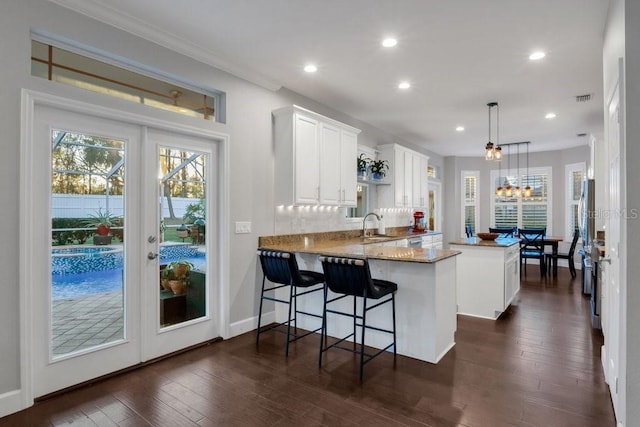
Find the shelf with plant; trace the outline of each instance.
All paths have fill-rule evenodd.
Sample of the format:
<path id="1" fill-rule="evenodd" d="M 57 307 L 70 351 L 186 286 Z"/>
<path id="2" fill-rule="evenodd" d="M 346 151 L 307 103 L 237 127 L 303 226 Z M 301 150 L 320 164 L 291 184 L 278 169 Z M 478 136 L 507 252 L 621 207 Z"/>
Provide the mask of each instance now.
<path id="1" fill-rule="evenodd" d="M 369 169 L 371 173 L 371 179 L 375 181 L 376 180 L 380 180 L 385 179 L 386 173 L 389 169 L 389 164 L 388 160 L 372 160 L 369 165 Z"/>

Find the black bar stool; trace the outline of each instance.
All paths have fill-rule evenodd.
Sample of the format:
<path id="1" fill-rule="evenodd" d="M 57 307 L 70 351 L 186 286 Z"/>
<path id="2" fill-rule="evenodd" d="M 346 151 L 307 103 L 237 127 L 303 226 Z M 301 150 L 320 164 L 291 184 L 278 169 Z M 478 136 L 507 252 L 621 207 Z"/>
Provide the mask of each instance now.
<path id="1" fill-rule="evenodd" d="M 372 279 L 367 260 L 360 259 L 320 256 L 325 278 L 323 317 L 319 359 L 319 367 L 322 367 L 322 356 L 324 352 L 333 347 L 352 352 L 360 355 L 360 365 L 359 374 L 360 382 L 363 382 L 363 370 L 365 364 L 393 346 L 394 360 L 395 364 L 396 352 L 395 293 L 398 288 L 396 283 L 378 279 Z M 345 337 L 328 346 L 327 345 L 327 313 L 335 314 L 353 318 L 353 332 Z M 393 326 L 392 330 L 367 325 L 366 320 L 367 312 L 388 302 L 392 303 L 392 322 Z M 391 334 L 394 342 L 373 354 L 365 354 L 365 329 L 370 329 Z M 353 312 L 351 313 L 329 309 L 327 305 L 353 295 Z M 356 297 L 363 298 L 361 316 L 356 311 Z M 353 348 L 343 347 L 339 345 L 350 337 L 353 337 Z M 357 326 L 361 327 L 360 349 L 357 350 L 356 330 Z M 367 307 L 367 301 L 371 299 L 377 300 L 388 295 L 391 297 Z M 328 292 L 329 288 L 332 292 L 340 295 L 328 300 Z"/>
<path id="2" fill-rule="evenodd" d="M 322 315 L 297 310 L 297 298 L 303 295 L 323 290 L 324 286 L 308 289 L 325 281 L 322 273 L 304 270 L 299 270 L 296 258 L 294 253 L 274 250 L 258 250 L 263 272 L 263 277 L 256 337 L 256 346 L 258 346 L 260 333 L 272 330 L 286 334 L 286 341 L 285 356 L 288 356 L 289 348 L 289 343 L 321 330 L 321 327 L 297 336 L 296 315 L 301 314 L 322 319 Z M 264 300 L 273 301 L 279 303 L 288 304 L 288 316 L 285 322 L 277 323 L 262 331 L 261 326 L 262 309 Z M 275 291 L 272 297 L 264 294 L 267 292 L 274 291 L 284 287 L 290 287 L 289 300 L 275 298 Z M 277 285 L 269 288 L 265 287 L 266 279 Z M 276 328 L 287 324 L 286 332 Z M 308 288 L 300 293 L 297 288 Z M 291 331 L 292 322 L 295 327 L 292 335 Z"/>

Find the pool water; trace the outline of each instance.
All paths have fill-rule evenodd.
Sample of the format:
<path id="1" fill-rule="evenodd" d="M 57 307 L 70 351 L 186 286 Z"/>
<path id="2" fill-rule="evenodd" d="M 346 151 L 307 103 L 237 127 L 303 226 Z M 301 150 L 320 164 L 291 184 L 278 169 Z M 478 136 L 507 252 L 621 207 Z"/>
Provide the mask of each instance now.
<path id="1" fill-rule="evenodd" d="M 61 275 L 57 274 L 52 275 L 52 300 L 68 299 L 80 296 L 118 291 L 122 291 L 123 279 L 123 273 L 122 269 L 108 270 Z"/>
<path id="2" fill-rule="evenodd" d="M 120 264 L 119 268 L 105 270 L 63 274 L 52 274 L 52 300 L 67 299 L 89 295 L 109 292 L 122 291 L 123 287 L 123 270 Z M 185 259 L 193 264 L 195 269 L 206 271 L 206 259 L 203 253 L 201 256 L 170 259 L 162 257 L 161 262 L 163 264 L 180 259 Z"/>

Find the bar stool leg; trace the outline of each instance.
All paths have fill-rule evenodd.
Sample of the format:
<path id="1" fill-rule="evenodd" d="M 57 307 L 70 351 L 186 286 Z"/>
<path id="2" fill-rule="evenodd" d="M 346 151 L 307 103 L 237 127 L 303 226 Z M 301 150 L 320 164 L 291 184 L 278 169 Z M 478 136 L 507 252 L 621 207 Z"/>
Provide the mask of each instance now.
<path id="1" fill-rule="evenodd" d="M 294 298 L 294 291 L 295 285 L 294 287 L 291 283 L 290 288 L 289 304 L 288 311 L 287 329 L 286 336 L 286 341 L 285 356 L 288 357 L 290 340 L 291 320 L 292 310 Z"/>
<path id="2" fill-rule="evenodd" d="M 356 351 L 357 345 L 356 346 L 357 322 L 356 316 L 357 312 L 357 299 L 354 295 L 353 298 L 353 347 L 354 351 Z"/>
<path id="3" fill-rule="evenodd" d="M 363 299 L 362 316 L 361 336 L 360 359 L 360 368 L 359 377 L 361 384 L 363 381 L 364 356 L 365 346 L 365 341 L 366 319 L 366 310 L 367 312 L 366 305 L 367 300 L 366 293 Z M 355 344 L 356 338 L 354 334 L 354 342 Z"/>
<path id="4" fill-rule="evenodd" d="M 319 360 L 318 367 L 321 368 L 322 364 L 322 360 L 323 352 L 326 346 L 326 341 L 327 317 L 326 313 L 327 303 L 327 295 L 328 291 L 326 283 L 323 290 L 324 296 L 323 300 L 322 323 L 320 338 L 320 343 Z"/>
<path id="5" fill-rule="evenodd" d="M 259 307 L 258 323 L 257 327 L 256 340 L 256 347 L 260 346 L 259 345 L 259 337 L 261 330 L 261 318 L 263 305 L 264 297 L 265 280 L 266 278 L 264 275 L 263 277 L 261 295 Z"/>
<path id="6" fill-rule="evenodd" d="M 397 351 L 396 348 L 396 321 L 395 300 L 395 294 L 393 293 L 391 294 L 392 302 L 392 311 L 393 333 L 394 361 L 394 365 L 396 362 Z"/>

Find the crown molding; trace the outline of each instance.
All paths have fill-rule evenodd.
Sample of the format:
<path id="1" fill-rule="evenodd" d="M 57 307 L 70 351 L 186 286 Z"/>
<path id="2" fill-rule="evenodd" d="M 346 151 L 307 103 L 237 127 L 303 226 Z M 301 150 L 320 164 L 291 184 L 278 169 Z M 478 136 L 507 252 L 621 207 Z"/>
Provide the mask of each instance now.
<path id="1" fill-rule="evenodd" d="M 137 18 L 125 14 L 115 9 L 100 3 L 96 0 L 48 0 L 51 2 L 134 35 L 211 66 L 272 91 L 276 91 L 281 88 L 282 84 L 257 72 L 242 68 L 232 62 L 221 59 L 223 55 L 210 52 L 203 47 L 160 28 L 154 26 Z"/>

